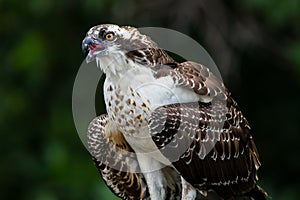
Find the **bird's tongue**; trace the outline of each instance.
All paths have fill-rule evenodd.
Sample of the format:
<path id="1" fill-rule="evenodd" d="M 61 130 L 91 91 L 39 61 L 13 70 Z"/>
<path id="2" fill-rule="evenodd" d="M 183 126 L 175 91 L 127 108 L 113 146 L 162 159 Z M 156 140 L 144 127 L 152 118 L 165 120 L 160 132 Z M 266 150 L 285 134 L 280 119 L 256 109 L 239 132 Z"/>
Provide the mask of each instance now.
<path id="1" fill-rule="evenodd" d="M 90 45 L 89 46 L 89 56 L 92 57 L 99 53 L 100 51 L 104 50 L 104 46 L 99 44 L 92 44 Z"/>
<path id="2" fill-rule="evenodd" d="M 105 46 L 104 46 L 100 44 L 93 44 L 89 45 L 89 52 L 87 57 L 86 58 L 86 62 L 88 63 L 94 60 L 96 57 L 98 55 L 105 50 Z"/>

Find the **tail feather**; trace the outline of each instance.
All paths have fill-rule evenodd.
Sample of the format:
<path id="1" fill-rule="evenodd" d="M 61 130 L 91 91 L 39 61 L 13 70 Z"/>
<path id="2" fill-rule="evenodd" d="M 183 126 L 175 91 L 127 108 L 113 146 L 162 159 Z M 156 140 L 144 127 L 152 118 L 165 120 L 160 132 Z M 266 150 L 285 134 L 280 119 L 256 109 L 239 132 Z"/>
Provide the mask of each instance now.
<path id="1" fill-rule="evenodd" d="M 252 199 L 259 200 L 264 200 L 271 199 L 268 196 L 268 195 L 262 188 L 257 185 L 256 184 L 255 188 L 252 189 L 248 194 Z"/>
<path id="2" fill-rule="evenodd" d="M 271 199 L 265 191 L 260 187 L 256 185 L 251 191 L 243 195 L 239 196 L 232 197 L 228 199 L 225 200 L 269 200 Z"/>

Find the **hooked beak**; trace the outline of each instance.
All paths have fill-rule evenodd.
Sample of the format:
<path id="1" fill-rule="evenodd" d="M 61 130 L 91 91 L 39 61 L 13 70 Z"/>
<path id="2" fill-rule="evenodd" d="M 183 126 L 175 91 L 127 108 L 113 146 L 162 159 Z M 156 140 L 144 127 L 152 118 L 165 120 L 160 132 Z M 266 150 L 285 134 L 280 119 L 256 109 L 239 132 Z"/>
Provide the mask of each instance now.
<path id="1" fill-rule="evenodd" d="M 86 61 L 88 63 L 92 62 L 98 55 L 104 52 L 105 48 L 105 46 L 103 45 L 97 40 L 89 36 L 88 36 L 83 40 L 82 45 L 82 50 L 84 54 L 87 54 Z"/>

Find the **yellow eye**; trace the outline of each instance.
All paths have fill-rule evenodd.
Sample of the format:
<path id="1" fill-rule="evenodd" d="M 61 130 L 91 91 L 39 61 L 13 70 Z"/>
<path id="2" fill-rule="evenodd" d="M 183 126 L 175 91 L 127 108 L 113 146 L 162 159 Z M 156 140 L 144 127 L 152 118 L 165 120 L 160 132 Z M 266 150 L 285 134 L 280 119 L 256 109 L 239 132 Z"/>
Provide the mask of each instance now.
<path id="1" fill-rule="evenodd" d="M 108 33 L 105 35 L 105 39 L 109 41 L 113 40 L 114 38 L 114 33 Z"/>

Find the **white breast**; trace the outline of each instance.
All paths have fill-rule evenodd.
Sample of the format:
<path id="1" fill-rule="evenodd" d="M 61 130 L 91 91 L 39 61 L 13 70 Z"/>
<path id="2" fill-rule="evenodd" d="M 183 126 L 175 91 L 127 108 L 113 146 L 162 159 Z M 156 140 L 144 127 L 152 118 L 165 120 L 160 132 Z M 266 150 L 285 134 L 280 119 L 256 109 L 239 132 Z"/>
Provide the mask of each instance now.
<path id="1" fill-rule="evenodd" d="M 151 114 L 157 107 L 169 104 L 190 102 L 199 100 L 199 96 L 192 91 L 184 88 L 175 87 L 172 77 L 167 76 L 157 79 L 154 77 L 150 68 L 144 66 L 140 66 L 126 71 L 118 76 L 107 76 L 104 85 L 104 94 L 107 111 L 109 116 L 114 122 L 120 131 L 123 132 L 127 141 L 136 152 L 149 153 L 149 156 L 154 158 L 165 164 L 169 164 L 167 160 L 162 156 L 153 142 L 148 129 L 148 119 Z"/>
<path id="2" fill-rule="evenodd" d="M 199 101 L 199 96 L 191 90 L 184 88 L 175 86 L 172 77 L 168 76 L 164 77 L 158 79 L 154 78 L 153 74 L 150 68 L 142 66 L 137 69 L 131 70 L 126 73 L 122 78 L 119 83 L 122 91 L 126 91 L 131 87 L 135 91 L 140 94 L 140 97 L 144 102 L 149 101 L 151 102 L 151 110 L 153 110 L 160 106 L 177 103 L 183 103 L 195 101 Z"/>
<path id="3" fill-rule="evenodd" d="M 158 107 L 165 105 L 177 103 L 182 103 L 198 101 L 200 96 L 188 89 L 180 87 L 176 87 L 172 78 L 173 77 L 168 76 L 157 79 L 153 76 L 153 73 L 149 67 L 140 66 L 125 71 L 125 72 L 116 76 L 108 76 L 105 81 L 104 86 L 104 95 L 108 114 L 116 123 L 122 127 L 130 125 L 133 126 L 131 130 L 147 125 L 147 120 L 151 113 L 153 111 Z M 140 118 L 145 121 L 136 123 Z"/>

